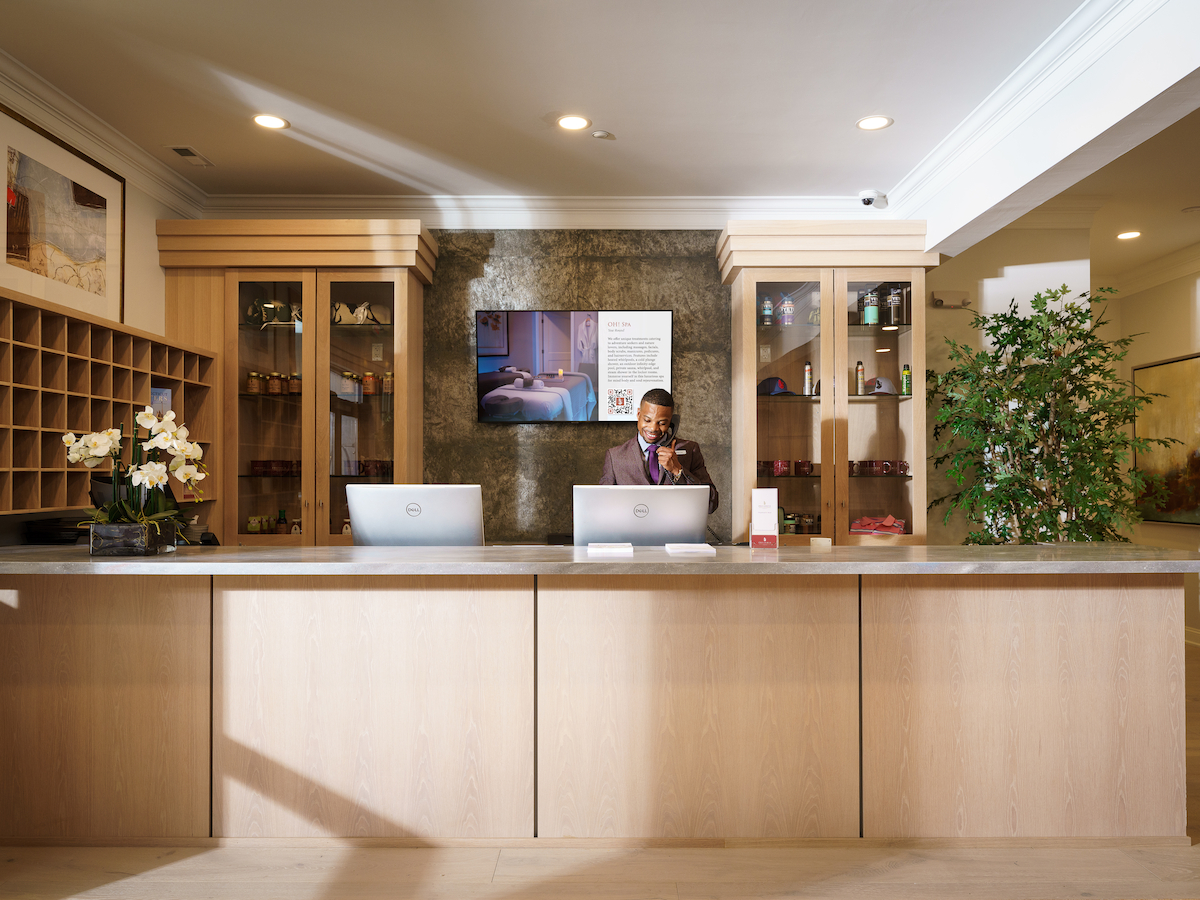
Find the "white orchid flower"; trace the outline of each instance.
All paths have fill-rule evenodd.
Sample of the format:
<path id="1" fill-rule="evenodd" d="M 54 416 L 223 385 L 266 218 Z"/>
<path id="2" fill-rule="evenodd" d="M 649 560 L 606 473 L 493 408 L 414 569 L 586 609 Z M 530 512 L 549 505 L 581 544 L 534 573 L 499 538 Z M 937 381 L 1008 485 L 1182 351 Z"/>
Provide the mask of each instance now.
<path id="1" fill-rule="evenodd" d="M 111 438 L 107 433 L 102 432 L 86 435 L 83 440 L 88 451 L 92 456 L 102 457 L 106 456 L 113 451 L 113 442 Z"/>
<path id="2" fill-rule="evenodd" d="M 92 457 L 82 459 L 86 467 L 93 468 L 103 463 L 106 458 L 105 456 L 99 456 L 97 457 Z"/>
<path id="3" fill-rule="evenodd" d="M 185 441 L 176 441 L 174 451 L 180 457 L 187 460 L 199 460 L 203 455 L 203 450 L 199 444 Z"/>
<path id="4" fill-rule="evenodd" d="M 193 484 L 202 480 L 206 477 L 205 473 L 201 473 L 197 467 L 189 463 L 185 463 L 172 469 L 176 479 L 185 484 Z"/>
<path id="5" fill-rule="evenodd" d="M 120 429 L 115 428 L 111 428 L 102 433 L 106 434 L 112 441 L 115 447 L 119 447 L 122 435 Z"/>
<path id="6" fill-rule="evenodd" d="M 175 430 L 175 436 L 178 441 L 186 441 L 190 433 L 188 428 L 184 425 L 179 425 Z"/>
<path id="7" fill-rule="evenodd" d="M 160 432 L 153 434 L 150 439 L 142 444 L 142 449 L 148 451 L 156 449 L 166 450 L 171 448 L 173 439 L 168 432 Z"/>
<path id="8" fill-rule="evenodd" d="M 62 441 L 68 448 L 75 443 L 77 439 L 73 433 L 68 432 L 68 433 L 62 436 Z"/>
<path id="9" fill-rule="evenodd" d="M 137 414 L 135 418 L 137 425 L 148 430 L 152 429 L 159 421 L 151 406 L 146 406 L 144 411 Z"/>
<path id="10" fill-rule="evenodd" d="M 174 411 L 168 410 L 159 421 L 154 424 L 150 429 L 152 434 L 165 433 L 173 435 L 177 428 Z"/>
<path id="11" fill-rule="evenodd" d="M 168 478 L 166 465 L 158 462 L 148 462 L 134 469 L 132 475 L 132 484 L 136 486 L 143 485 L 152 488 L 164 485 Z"/>

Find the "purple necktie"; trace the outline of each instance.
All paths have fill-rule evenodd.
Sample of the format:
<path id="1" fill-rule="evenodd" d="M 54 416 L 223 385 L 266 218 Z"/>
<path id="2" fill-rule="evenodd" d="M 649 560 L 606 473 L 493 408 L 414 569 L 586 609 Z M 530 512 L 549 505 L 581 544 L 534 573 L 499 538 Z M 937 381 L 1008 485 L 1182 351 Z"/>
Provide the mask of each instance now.
<path id="1" fill-rule="evenodd" d="M 661 477 L 661 470 L 659 465 L 657 453 L 658 447 L 654 445 L 647 447 L 647 462 L 651 479 L 654 484 L 658 484 Z"/>

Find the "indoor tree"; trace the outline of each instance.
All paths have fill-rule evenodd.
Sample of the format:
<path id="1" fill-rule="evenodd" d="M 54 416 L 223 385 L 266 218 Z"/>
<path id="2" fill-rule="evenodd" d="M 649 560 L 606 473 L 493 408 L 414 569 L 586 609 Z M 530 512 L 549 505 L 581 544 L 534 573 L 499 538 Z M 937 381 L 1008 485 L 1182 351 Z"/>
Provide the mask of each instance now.
<path id="1" fill-rule="evenodd" d="M 989 316 L 975 314 L 972 325 L 983 333 L 985 348 L 978 350 L 947 338 L 951 368 L 943 373 L 930 373 L 930 401 L 935 404 L 934 465 L 944 467 L 959 489 L 929 504 L 947 503 L 947 522 L 955 510 L 962 510 L 972 528 L 966 542 L 978 544 L 1129 540 L 1123 533 L 1141 519 L 1136 503 L 1157 497 L 1164 487 L 1131 465 L 1131 453 L 1174 442 L 1169 438 L 1135 438 L 1132 428 L 1137 413 L 1157 394 L 1138 393 L 1132 384 L 1118 377 L 1116 365 L 1124 358 L 1134 337 L 1106 341 L 1098 332 L 1106 322 L 1085 291 L 1072 299 L 1066 285 L 1036 294 L 1029 315 L 1020 314 L 1014 299 L 1007 311 Z"/>

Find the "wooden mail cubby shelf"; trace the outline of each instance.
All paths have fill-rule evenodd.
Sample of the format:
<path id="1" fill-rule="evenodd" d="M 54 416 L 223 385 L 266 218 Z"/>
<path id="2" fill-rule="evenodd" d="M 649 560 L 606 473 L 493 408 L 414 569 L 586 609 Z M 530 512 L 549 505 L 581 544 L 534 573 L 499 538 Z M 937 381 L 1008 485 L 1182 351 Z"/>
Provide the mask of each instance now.
<path id="1" fill-rule="evenodd" d="M 0 514 L 71 510 L 90 507 L 88 488 L 92 471 L 82 464 L 68 464 L 62 437 L 66 432 L 80 434 L 123 426 L 126 435 L 132 435 L 135 413 L 151 404 L 151 388 L 169 388 L 177 421 L 188 425 L 190 439 L 200 442 L 208 453 L 217 432 L 215 382 L 218 368 L 213 354 L 164 341 L 155 335 L 97 318 L 7 289 L 0 289 Z M 132 441 L 124 440 L 123 459 L 129 461 Z"/>

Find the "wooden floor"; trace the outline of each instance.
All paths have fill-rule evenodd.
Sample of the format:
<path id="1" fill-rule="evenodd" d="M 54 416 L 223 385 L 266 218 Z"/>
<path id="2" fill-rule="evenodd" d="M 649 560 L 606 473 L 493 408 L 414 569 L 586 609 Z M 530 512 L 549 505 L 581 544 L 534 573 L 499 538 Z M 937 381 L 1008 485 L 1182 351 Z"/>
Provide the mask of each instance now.
<path id="1" fill-rule="evenodd" d="M 1189 829 L 1193 846 L 1163 846 L 1107 841 L 996 847 L 994 842 L 958 844 L 833 841 L 786 847 L 742 846 L 667 848 L 606 847 L 583 850 L 560 840 L 548 848 L 527 846 L 375 848 L 278 841 L 197 847 L 13 847 L 0 849 L 0 899 L 126 898 L 130 900 L 275 900 L 333 900 L 427 898 L 598 898 L 612 900 L 773 898 L 981 898 L 985 900 L 1047 900 L 1053 898 L 1200 898 L 1200 830 Z M 1188 822 L 1200 823 L 1200 647 L 1187 646 Z"/>

